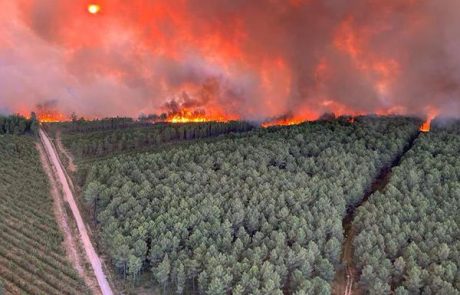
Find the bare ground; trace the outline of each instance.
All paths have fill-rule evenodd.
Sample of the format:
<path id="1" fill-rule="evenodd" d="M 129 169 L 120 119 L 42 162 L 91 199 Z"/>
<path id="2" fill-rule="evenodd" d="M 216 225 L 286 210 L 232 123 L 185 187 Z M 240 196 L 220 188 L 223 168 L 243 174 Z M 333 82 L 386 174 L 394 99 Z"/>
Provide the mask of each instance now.
<path id="1" fill-rule="evenodd" d="M 61 138 L 61 132 L 59 129 L 56 133 L 56 144 L 58 149 L 67 159 L 67 170 L 73 173 L 77 171 L 77 165 L 76 165 L 72 155 L 68 152 L 62 143 Z"/>
<path id="2" fill-rule="evenodd" d="M 37 143 L 36 146 L 39 152 L 43 168 L 49 179 L 50 185 L 50 192 L 54 202 L 53 201 L 54 206 L 53 209 L 56 219 L 61 230 L 64 235 L 63 245 L 66 251 L 67 257 L 85 283 L 90 289 L 93 294 L 97 295 L 101 294 L 95 277 L 90 275 L 86 269 L 85 265 L 88 263 L 80 250 L 82 246 L 79 243 L 78 235 L 74 229 L 75 226 L 71 224 L 71 221 L 66 213 L 65 206 L 59 187 L 55 180 L 54 173 L 55 173 L 49 164 L 48 159 L 42 145 Z"/>
<path id="3" fill-rule="evenodd" d="M 359 295 L 363 294 L 362 289 L 358 286 L 359 276 L 358 270 L 353 267 L 353 245 L 352 243 L 356 234 L 356 232 L 351 222 L 346 225 L 345 232 L 344 241 L 342 247 L 342 255 L 341 260 L 343 265 L 337 270 L 336 275 L 334 280 L 332 293 L 336 295 Z"/>

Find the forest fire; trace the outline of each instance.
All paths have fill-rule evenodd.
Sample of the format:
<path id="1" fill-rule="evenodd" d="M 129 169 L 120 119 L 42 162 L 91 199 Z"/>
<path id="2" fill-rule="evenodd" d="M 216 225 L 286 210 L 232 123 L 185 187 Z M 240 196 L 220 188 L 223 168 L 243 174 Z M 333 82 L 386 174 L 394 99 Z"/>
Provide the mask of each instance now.
<path id="1" fill-rule="evenodd" d="M 281 118 L 283 119 L 278 119 L 271 121 L 267 121 L 262 123 L 261 126 L 262 127 L 266 128 L 276 126 L 288 126 L 297 125 L 302 123 L 306 121 L 305 120 L 292 118 Z"/>
<path id="2" fill-rule="evenodd" d="M 18 64 L 24 85 L 31 85 L 26 97 L 17 98 L 20 79 L 5 80 L 0 108 L 17 112 L 25 102 L 32 107 L 45 98 L 56 100 L 54 108 L 60 112 L 74 111 L 86 117 L 117 114 L 134 117 L 147 110 L 167 113 L 161 120 L 175 123 L 238 120 L 258 121 L 262 118 L 276 118 L 288 112 L 295 119 L 282 119 L 264 122 L 264 126 L 297 124 L 306 120 L 314 120 L 328 111 L 337 115 L 374 113 L 421 114 L 427 104 L 437 107 L 441 112 L 459 115 L 457 74 L 445 57 L 459 55 L 445 40 L 455 40 L 454 30 L 448 32 L 450 38 L 441 38 L 442 24 L 454 28 L 458 18 L 448 13 L 459 9 L 432 9 L 415 1 L 365 1 L 352 5 L 339 5 L 339 1 L 328 2 L 313 0 L 268 1 L 264 10 L 257 1 L 204 1 L 202 6 L 190 5 L 193 1 L 140 0 L 126 1 L 65 1 L 57 6 L 48 1 L 29 0 L 23 5 L 10 5 L 11 15 L 23 16 L 15 27 L 24 44 L 31 44 L 18 53 L 7 46 L 5 60 L 12 60 Z M 43 76 L 38 74 L 42 62 L 51 63 L 56 71 Z M 34 18 L 42 13 L 47 16 L 43 25 Z M 8 35 L 2 44 L 16 44 L 15 40 Z M 179 107 L 163 107 L 172 99 Z M 47 79 L 60 82 L 50 87 Z M 44 116 L 44 120 L 59 120 L 52 116 Z M 15 70 L 4 77 L 15 77 Z M 442 73 L 434 78 L 432 73 Z M 205 114 L 193 110 L 205 110 Z M 41 57 L 33 58 L 38 52 Z M 125 103 L 128 96 L 131 103 Z"/>
<path id="3" fill-rule="evenodd" d="M 432 121 L 428 120 L 424 122 L 421 126 L 419 130 L 420 130 L 420 131 L 425 133 L 430 131 L 431 127 L 431 122 Z"/>
<path id="4" fill-rule="evenodd" d="M 169 117 L 168 116 L 167 122 L 172 123 L 195 123 L 211 121 L 211 120 L 205 117 L 197 116 L 192 115 L 190 116 L 186 114 L 176 114 Z"/>
<path id="5" fill-rule="evenodd" d="M 318 113 L 311 110 L 302 110 L 298 109 L 296 113 L 290 112 L 284 114 L 284 115 L 273 117 L 266 118 L 260 125 L 261 127 L 266 128 L 274 126 L 291 126 L 300 124 L 309 121 L 321 120 L 322 118 L 321 114 Z"/>
<path id="6" fill-rule="evenodd" d="M 68 118 L 64 115 L 60 113 L 51 111 L 47 111 L 49 112 L 41 112 L 37 114 L 37 119 L 42 123 L 51 123 L 60 122 L 68 120 Z"/>
<path id="7" fill-rule="evenodd" d="M 167 119 L 162 119 L 162 116 L 156 116 L 156 118 L 151 121 L 158 122 L 164 121 L 170 123 L 190 123 L 213 122 L 225 122 L 243 120 L 245 120 L 237 116 L 233 116 L 226 114 L 221 114 L 218 112 L 211 114 L 209 114 L 203 110 L 190 110 L 185 108 L 168 113 L 165 117 Z M 301 117 L 295 117 L 291 115 L 286 115 L 273 118 L 271 118 L 264 121 L 259 125 L 264 128 L 274 126 L 284 126 L 297 125 L 308 120 Z"/>
<path id="8" fill-rule="evenodd" d="M 426 119 L 420 127 L 419 130 L 422 132 L 426 133 L 431 131 L 431 123 L 434 118 L 438 115 L 438 111 L 432 108 L 429 108 L 427 117 Z"/>
<path id="9" fill-rule="evenodd" d="M 42 111 L 38 110 L 40 111 L 30 113 L 24 112 L 26 111 L 18 112 L 18 114 L 24 118 L 31 119 L 33 115 L 39 122 L 44 123 L 52 123 L 59 122 L 68 121 L 69 118 L 65 115 L 56 111 Z"/>
<path id="10" fill-rule="evenodd" d="M 37 119 L 41 122 L 44 123 L 50 123 L 66 121 L 70 118 L 58 110 L 58 106 L 56 102 L 54 101 L 46 101 L 48 102 L 41 103 L 36 106 L 36 111 L 35 111 Z"/>
<path id="11" fill-rule="evenodd" d="M 193 123 L 208 122 L 212 121 L 216 122 L 220 122 L 231 121 L 223 116 L 216 116 L 208 115 L 203 111 L 192 111 L 185 109 L 184 109 L 177 112 L 170 113 L 167 117 L 166 122 L 173 123 Z"/>

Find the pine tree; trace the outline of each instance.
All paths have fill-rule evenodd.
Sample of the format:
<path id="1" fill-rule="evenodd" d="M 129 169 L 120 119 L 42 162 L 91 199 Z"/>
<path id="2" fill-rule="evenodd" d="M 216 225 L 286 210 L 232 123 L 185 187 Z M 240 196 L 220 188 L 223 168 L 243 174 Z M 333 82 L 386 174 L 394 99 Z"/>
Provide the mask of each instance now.
<path id="1" fill-rule="evenodd" d="M 164 258 L 160 264 L 155 268 L 153 270 L 155 277 L 158 283 L 163 286 L 163 292 L 165 292 L 169 278 L 171 270 L 171 265 L 170 260 L 168 254 L 166 254 Z"/>
<path id="2" fill-rule="evenodd" d="M 176 288 L 176 293 L 178 294 L 182 294 L 184 291 L 186 281 L 186 277 L 185 273 L 184 266 L 182 263 L 179 263 L 179 265 L 177 268 Z"/>

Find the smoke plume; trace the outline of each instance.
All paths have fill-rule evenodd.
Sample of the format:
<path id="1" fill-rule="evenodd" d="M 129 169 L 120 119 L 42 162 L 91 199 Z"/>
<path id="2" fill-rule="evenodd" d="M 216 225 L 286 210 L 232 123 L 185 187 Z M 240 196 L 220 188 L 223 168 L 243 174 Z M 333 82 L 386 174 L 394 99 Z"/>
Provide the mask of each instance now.
<path id="1" fill-rule="evenodd" d="M 93 15 L 87 12 L 88 1 L 79 0 L 0 0 L 0 109 L 26 113 L 49 101 L 61 112 L 90 116 L 137 115 L 144 113 L 179 111 L 185 109 L 206 113 L 211 117 L 238 118 L 256 120 L 291 115 L 298 118 L 313 119 L 326 112 L 339 114 L 390 113 L 425 115 L 437 113 L 453 116 L 460 115 L 460 17 L 460 0 L 230 0 L 155 0 L 100 0 L 101 12 Z"/>

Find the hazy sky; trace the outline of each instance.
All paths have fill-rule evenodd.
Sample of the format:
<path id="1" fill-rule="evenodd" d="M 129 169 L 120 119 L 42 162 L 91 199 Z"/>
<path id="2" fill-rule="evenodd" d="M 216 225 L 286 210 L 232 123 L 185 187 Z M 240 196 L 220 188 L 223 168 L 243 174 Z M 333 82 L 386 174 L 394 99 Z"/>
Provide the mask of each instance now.
<path id="1" fill-rule="evenodd" d="M 101 6 L 100 13 L 93 15 L 88 12 L 88 1 L 72 0 L 0 0 L 0 112 L 29 112 L 41 104 L 68 113 L 74 111 L 81 115 L 94 116 L 125 115 L 136 116 L 140 114 L 166 111 L 179 107 L 204 110 L 208 113 L 243 118 L 259 119 L 287 114 L 309 118 L 327 111 L 346 113 L 392 112 L 422 114 L 434 109 L 449 115 L 460 115 L 460 0 L 162 0 L 103 0 L 94 2 Z"/>

